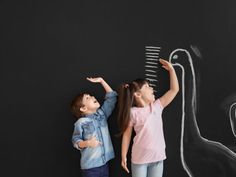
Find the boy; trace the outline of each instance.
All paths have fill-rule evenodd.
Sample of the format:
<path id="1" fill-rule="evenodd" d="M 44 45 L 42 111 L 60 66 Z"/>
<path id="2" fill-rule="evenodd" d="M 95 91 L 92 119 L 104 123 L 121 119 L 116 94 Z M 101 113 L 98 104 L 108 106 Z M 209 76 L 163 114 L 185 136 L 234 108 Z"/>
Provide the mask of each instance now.
<path id="1" fill-rule="evenodd" d="M 100 77 L 96 78 L 86 78 L 91 82 L 96 83 L 100 83 L 106 91 L 105 101 L 101 107 L 99 103 L 94 96 L 92 96 L 86 93 L 82 93 L 73 100 L 71 106 L 71 111 L 78 119 L 74 125 L 74 130 L 72 140 L 74 147 L 80 150 L 81 154 L 80 167 L 81 165 L 82 173 L 83 177 L 108 177 L 109 175 L 108 166 L 107 162 L 114 158 L 114 152 L 108 128 L 107 119 L 111 114 L 115 106 L 117 94 L 116 92 L 112 90 L 110 86 Z"/>

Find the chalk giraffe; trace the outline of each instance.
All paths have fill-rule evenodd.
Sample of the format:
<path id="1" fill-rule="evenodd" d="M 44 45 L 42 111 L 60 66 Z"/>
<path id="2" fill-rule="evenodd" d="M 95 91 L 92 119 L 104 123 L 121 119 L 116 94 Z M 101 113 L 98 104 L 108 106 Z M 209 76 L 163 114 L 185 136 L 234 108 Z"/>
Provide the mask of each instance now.
<path id="1" fill-rule="evenodd" d="M 182 71 L 182 115 L 181 132 L 180 149 L 181 161 L 184 169 L 190 177 L 236 177 L 236 154 L 225 146 L 218 142 L 208 140 L 202 137 L 199 130 L 196 119 L 196 87 L 195 74 L 192 59 L 190 54 L 187 50 L 183 49 L 175 49 L 170 55 L 169 59 L 173 66 L 179 66 Z M 207 117 L 207 119 L 211 118 L 212 117 Z"/>
<path id="2" fill-rule="evenodd" d="M 229 114 L 230 120 L 232 131 L 234 136 L 236 137 L 236 103 L 233 103 L 230 107 Z"/>
<path id="3" fill-rule="evenodd" d="M 236 102 L 232 103 L 231 103 L 228 114 L 229 114 L 230 122 L 231 127 L 233 135 L 234 135 L 235 138 L 236 136 Z M 235 144 L 233 145 L 229 145 L 229 148 L 236 153 L 236 148 Z"/>
<path id="4" fill-rule="evenodd" d="M 224 99 L 220 106 L 220 108 L 226 111 L 227 116 L 229 116 L 230 124 L 234 137 L 236 137 L 236 94 L 234 94 L 236 93 L 232 94 Z"/>
<path id="5" fill-rule="evenodd" d="M 226 114 L 229 118 L 231 129 L 234 136 L 235 138 L 236 136 L 236 94 L 231 94 L 231 95 L 224 99 L 225 100 L 221 103 L 220 108 L 224 110 L 225 110 Z M 236 152 L 236 146 L 235 142 L 232 144 L 226 146 L 228 147 L 235 152 Z"/>

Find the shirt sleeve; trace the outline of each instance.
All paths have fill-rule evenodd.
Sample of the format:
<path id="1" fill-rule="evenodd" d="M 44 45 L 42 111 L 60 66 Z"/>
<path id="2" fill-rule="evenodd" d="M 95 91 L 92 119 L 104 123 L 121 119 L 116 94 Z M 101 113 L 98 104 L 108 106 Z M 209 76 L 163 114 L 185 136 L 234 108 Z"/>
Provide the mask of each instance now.
<path id="1" fill-rule="evenodd" d="M 132 112 L 131 110 L 130 116 L 130 120 L 128 125 L 132 127 L 134 126 L 135 122 L 134 117 Z"/>
<path id="2" fill-rule="evenodd" d="M 78 122 L 77 124 L 75 124 L 73 133 L 72 137 L 72 141 L 73 145 L 76 149 L 81 150 L 81 148 L 79 146 L 79 142 L 83 140 L 82 137 L 82 133 L 83 131 L 81 126 Z"/>
<path id="3" fill-rule="evenodd" d="M 101 110 L 102 110 L 106 117 L 107 119 L 111 114 L 112 112 L 115 107 L 115 106 L 117 99 L 117 93 L 114 91 L 106 93 L 105 98 L 105 100 L 102 106 L 101 105 Z"/>
<path id="4" fill-rule="evenodd" d="M 161 110 L 162 112 L 163 108 L 163 107 L 160 101 L 160 99 L 156 99 L 158 100 L 155 100 L 153 106 L 154 104 L 154 107 Z"/>

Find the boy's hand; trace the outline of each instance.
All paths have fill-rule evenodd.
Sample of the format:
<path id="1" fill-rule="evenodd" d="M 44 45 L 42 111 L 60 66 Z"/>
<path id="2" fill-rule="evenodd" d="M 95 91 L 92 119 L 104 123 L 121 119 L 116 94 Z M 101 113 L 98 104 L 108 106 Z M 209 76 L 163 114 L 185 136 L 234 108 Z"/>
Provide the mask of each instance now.
<path id="1" fill-rule="evenodd" d="M 87 77 L 86 79 L 91 82 L 96 83 L 101 83 L 101 84 L 104 88 L 106 92 L 110 92 L 113 91 L 111 87 L 105 82 L 107 81 L 103 81 L 105 80 L 101 77 L 91 78 L 93 77 Z"/>
<path id="2" fill-rule="evenodd" d="M 94 148 L 102 144 L 101 142 L 97 140 L 95 136 L 94 135 L 91 139 L 87 140 L 88 146 L 89 147 L 90 147 Z"/>
<path id="3" fill-rule="evenodd" d="M 103 78 L 99 77 L 94 78 L 90 77 L 87 77 L 86 79 L 91 82 L 96 83 L 101 83 L 103 80 Z"/>
<path id="4" fill-rule="evenodd" d="M 161 59 L 159 60 L 162 65 L 162 67 L 166 69 L 168 71 L 172 70 L 173 68 L 172 64 L 167 61 L 163 59 Z"/>
<path id="5" fill-rule="evenodd" d="M 125 157 L 126 158 L 122 158 L 121 165 L 124 170 L 128 173 L 129 173 L 129 169 L 127 167 L 127 158 Z"/>

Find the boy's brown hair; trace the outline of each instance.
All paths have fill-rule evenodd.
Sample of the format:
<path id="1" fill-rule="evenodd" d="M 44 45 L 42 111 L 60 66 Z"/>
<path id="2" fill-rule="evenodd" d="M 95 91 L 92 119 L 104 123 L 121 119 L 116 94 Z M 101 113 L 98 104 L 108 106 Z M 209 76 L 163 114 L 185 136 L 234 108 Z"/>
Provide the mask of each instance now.
<path id="1" fill-rule="evenodd" d="M 88 94 L 86 93 L 82 93 L 80 94 L 74 98 L 72 102 L 71 103 L 71 111 L 74 116 L 78 118 L 80 118 L 84 115 L 83 112 L 80 111 L 80 108 L 84 106 L 83 102 L 83 98 L 85 94 Z"/>

